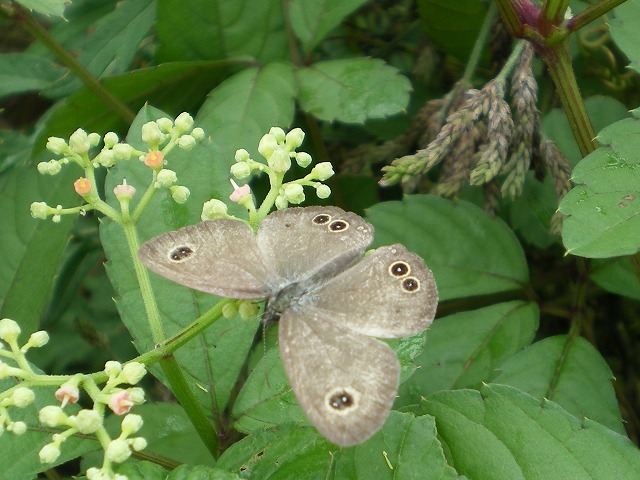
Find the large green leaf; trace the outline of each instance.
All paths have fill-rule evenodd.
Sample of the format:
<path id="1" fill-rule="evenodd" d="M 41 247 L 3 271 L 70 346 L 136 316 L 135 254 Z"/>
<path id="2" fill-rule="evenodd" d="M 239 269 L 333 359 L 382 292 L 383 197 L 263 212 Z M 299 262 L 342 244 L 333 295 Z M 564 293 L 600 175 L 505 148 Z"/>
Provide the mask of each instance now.
<path id="1" fill-rule="evenodd" d="M 546 399 L 556 402 L 570 413 L 579 418 L 587 417 L 596 421 L 621 434 L 625 432 L 622 423 L 621 415 L 612 384 L 613 375 L 608 365 L 596 349 L 582 337 L 557 336 L 544 339 L 532 345 L 508 360 L 499 367 L 499 375 L 494 378 L 493 382 L 511 385 L 541 400 Z"/>
<path id="2" fill-rule="evenodd" d="M 18 3 L 27 9 L 32 10 L 45 15 L 62 16 L 64 13 L 65 6 L 69 3 L 68 0 L 18 0 Z"/>
<path id="3" fill-rule="evenodd" d="M 436 437 L 433 419 L 429 416 L 415 417 L 410 414 L 392 412 L 382 430 L 366 442 L 355 447 L 340 449 L 324 440 L 311 428 L 288 424 L 274 429 L 258 431 L 227 449 L 219 460 L 217 466 L 240 474 L 242 478 L 299 479 L 412 479 L 450 479 L 457 478 L 454 471 L 447 464 L 441 447 Z"/>
<path id="4" fill-rule="evenodd" d="M 366 3 L 366 0 L 324 0 L 320 1 L 310 0 L 292 0 L 289 4 L 289 17 L 291 22 L 291 26 L 296 35 L 301 41 L 307 54 L 324 39 L 328 33 L 340 24 L 344 18 L 362 5 Z"/>
<path id="5" fill-rule="evenodd" d="M 376 227 L 374 246 L 396 243 L 401 243 L 421 256 L 434 273 L 439 291 L 441 300 L 480 295 L 521 288 L 528 280 L 527 264 L 521 247 L 516 237 L 503 221 L 489 215 L 471 203 L 463 201 L 452 201 L 429 195 L 406 196 L 403 201 L 387 202 L 375 205 L 367 211 L 367 219 Z"/>
<path id="6" fill-rule="evenodd" d="M 630 61 L 630 67 L 638 71 L 640 68 L 640 38 L 637 26 L 640 21 L 640 3 L 632 1 L 627 1 L 616 7 L 611 18 L 607 22 L 612 37 L 617 45 L 624 53 Z"/>
<path id="7" fill-rule="evenodd" d="M 421 397 L 442 390 L 477 387 L 493 378 L 500 364 L 531 343 L 538 325 L 538 310 L 535 304 L 519 302 L 500 303 L 489 307 L 463 312 L 437 319 L 427 332 L 427 340 L 421 355 L 415 360 L 419 367 L 412 377 L 402 385 L 396 406 L 416 404 Z"/>
<path id="8" fill-rule="evenodd" d="M 283 3 L 279 0 L 215 0 L 158 0 L 156 32 L 160 44 L 156 58 L 158 62 L 193 60 L 219 60 L 241 55 L 253 58 L 263 63 L 285 59 L 288 55 L 288 39 L 284 22 Z"/>
<path id="9" fill-rule="evenodd" d="M 603 146 L 585 157 L 573 170 L 573 180 L 576 185 L 563 199 L 559 208 L 560 212 L 567 216 L 563 224 L 562 238 L 568 253 L 593 258 L 601 258 L 634 254 L 640 246 L 640 182 L 640 160 L 636 154 L 640 148 L 640 120 L 634 118 L 619 121 L 601 131 L 597 138 Z M 633 114 L 637 117 L 640 111 L 636 110 Z"/>
<path id="10" fill-rule="evenodd" d="M 591 275 L 591 279 L 601 287 L 610 292 L 628 297 L 640 301 L 640 280 L 634 271 L 630 257 L 619 258 L 603 260 L 593 260 L 592 265 L 593 269 Z"/>
<path id="11" fill-rule="evenodd" d="M 640 477 L 640 452 L 630 440 L 589 419 L 578 420 L 552 401 L 539 400 L 513 388 L 502 385 L 487 385 L 480 391 L 462 390 L 439 392 L 427 397 L 423 404 L 424 412 L 434 416 L 439 438 L 443 442 L 447 457 L 459 473 L 475 480 L 555 480 L 632 479 Z"/>
<path id="12" fill-rule="evenodd" d="M 47 87 L 58 80 L 64 73 L 60 66 L 46 58 L 40 56 L 20 53 L 10 53 L 0 55 L 0 98 L 8 95 L 43 89 Z"/>
<path id="13" fill-rule="evenodd" d="M 300 86 L 299 99 L 302 109 L 322 120 L 331 122 L 336 120 L 346 123 L 362 123 L 369 119 L 383 118 L 400 112 L 405 109 L 408 103 L 411 84 L 397 69 L 377 59 L 358 58 L 318 62 L 309 67 L 296 70 L 296 76 Z"/>

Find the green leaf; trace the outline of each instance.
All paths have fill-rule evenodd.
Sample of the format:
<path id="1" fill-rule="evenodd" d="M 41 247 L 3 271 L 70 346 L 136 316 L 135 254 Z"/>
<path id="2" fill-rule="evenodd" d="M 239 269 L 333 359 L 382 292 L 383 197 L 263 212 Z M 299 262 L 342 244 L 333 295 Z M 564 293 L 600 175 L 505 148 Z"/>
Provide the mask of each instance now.
<path id="1" fill-rule="evenodd" d="M 559 207 L 560 212 L 567 216 L 563 224 L 562 238 L 567 252 L 576 255 L 594 258 L 600 258 L 629 255 L 637 252 L 640 244 L 640 162 L 637 152 L 640 147 L 640 120 L 634 118 L 619 121 L 601 131 L 597 138 L 602 146 L 587 156 L 573 170 L 573 180 L 576 185 L 564 198 Z"/>
<path id="2" fill-rule="evenodd" d="M 167 477 L 167 471 L 161 466 L 148 461 L 139 461 L 137 462 L 127 462 L 120 466 L 116 470 L 118 474 L 126 476 L 128 480 L 165 480 Z"/>
<path id="3" fill-rule="evenodd" d="M 17 0 L 17 2 L 27 9 L 32 10 L 45 15 L 63 16 L 65 7 L 69 2 L 68 0 Z"/>
<path id="4" fill-rule="evenodd" d="M 314 430 L 289 424 L 275 429 L 258 431 L 233 445 L 219 459 L 218 466 L 251 478 L 286 479 L 290 478 L 307 479 L 397 479 L 450 479 L 457 478 L 454 471 L 448 466 L 439 442 L 436 437 L 433 419 L 429 416 L 415 417 L 411 414 L 392 412 L 383 428 L 367 442 L 354 447 L 339 449 L 318 436 Z"/>
<path id="5" fill-rule="evenodd" d="M 624 2 L 613 10 L 612 18 L 608 19 L 607 23 L 609 27 L 611 35 L 616 44 L 622 51 L 630 61 L 630 67 L 640 72 L 640 38 L 637 26 L 640 21 L 640 5 L 636 2 Z"/>
<path id="6" fill-rule="evenodd" d="M 300 85 L 299 99 L 302 109 L 320 119 L 331 122 L 335 120 L 346 123 L 364 123 L 367 119 L 383 118 L 403 111 L 408 103 L 412 84 L 395 68 L 386 64 L 381 60 L 365 58 L 333 60 L 314 63 L 311 67 L 297 69 L 296 76 Z"/>
<path id="7" fill-rule="evenodd" d="M 308 0 L 292 0 L 289 4 L 289 17 L 293 31 L 303 44 L 304 50 L 308 53 L 324 39 L 330 31 L 337 27 L 346 17 L 362 5 L 366 3 L 366 0 L 324 0 L 320 1 Z"/>
<path id="8" fill-rule="evenodd" d="M 367 211 L 367 218 L 375 227 L 374 246 L 401 243 L 424 258 L 425 262 L 434 273 L 440 294 L 440 301 L 522 288 L 528 280 L 527 264 L 521 247 L 516 237 L 502 220 L 490 216 L 473 204 L 463 201 L 452 201 L 429 195 L 406 196 L 403 201 L 385 202 L 374 206 Z"/>
<path id="9" fill-rule="evenodd" d="M 173 470 L 166 478 L 166 480 L 231 480 L 240 479 L 241 477 L 237 475 L 221 469 L 208 467 L 200 465 L 181 465 Z"/>
<path id="10" fill-rule="evenodd" d="M 535 304 L 516 301 L 498 304 L 488 307 L 447 316 L 436 320 L 426 333 L 427 339 L 424 349 L 415 362 L 420 366 L 416 372 L 401 388 L 396 406 L 415 404 L 423 396 L 442 390 L 479 387 L 481 383 L 491 381 L 500 364 L 531 343 L 534 337 L 538 324 L 538 310 Z"/>
<path id="11" fill-rule="evenodd" d="M 494 383 L 506 384 L 517 388 L 541 400 L 546 399 L 556 402 L 570 413 L 579 418 L 588 417 L 621 434 L 625 432 L 612 383 L 613 375 L 606 362 L 595 348 L 582 337 L 576 337 L 569 343 L 570 337 L 564 335 L 542 339 L 508 360 L 499 367 L 499 374 L 493 379 Z"/>
<path id="12" fill-rule="evenodd" d="M 282 2 L 278 0 L 262 0 L 258 2 L 250 0 L 220 0 L 213 2 L 209 0 L 159 0 L 158 4 L 157 21 L 155 29 L 159 46 L 156 58 L 157 63 L 174 61 L 195 60 L 217 60 L 240 56 L 251 57 L 264 64 L 274 61 L 282 60 L 288 57 L 288 41 Z"/>
<path id="13" fill-rule="evenodd" d="M 423 402 L 423 411 L 435 417 L 437 430 L 451 463 L 459 473 L 475 480 L 561 480 L 638 478 L 640 474 L 640 452 L 629 439 L 612 431 L 589 419 L 578 420 L 552 401 L 538 400 L 511 387 L 500 385 L 487 385 L 480 391 L 460 390 L 435 393 Z"/>
<path id="14" fill-rule="evenodd" d="M 17 321 L 25 332 L 32 332 L 39 326 L 42 314 L 47 304 L 62 254 L 68 242 L 71 228 L 75 220 L 74 216 L 63 216 L 60 223 L 32 218 L 30 214 L 30 206 L 32 202 L 43 201 L 52 206 L 61 204 L 66 207 L 76 205 L 79 198 L 73 189 L 72 183 L 80 174 L 73 167 L 63 169 L 56 177 L 44 176 L 38 173 L 35 167 L 18 167 L 6 173 L 4 182 L 0 187 L 0 209 L 4 212 L 2 222 L 3 233 L 0 237 L 0 249 L 5 260 L 0 266 L 0 317 L 8 317 Z"/>
<path id="15" fill-rule="evenodd" d="M 234 161 L 235 151 L 240 148 L 247 149 L 254 158 L 261 158 L 257 151 L 259 140 L 273 126 L 288 127 L 293 120 L 295 107 L 294 99 L 295 87 L 292 68 L 289 64 L 271 63 L 262 68 L 253 68 L 247 69 L 227 79 L 211 92 L 198 114 L 198 124 L 211 136 L 212 142 L 216 147 L 218 156 L 230 166 Z M 225 178 L 225 192 L 232 192 Z"/>
<path id="16" fill-rule="evenodd" d="M 593 269 L 591 273 L 591 279 L 602 288 L 610 292 L 628 297 L 636 300 L 640 300 L 640 280 L 633 270 L 630 257 L 604 260 L 594 260 L 591 265 Z"/>
<path id="17" fill-rule="evenodd" d="M 0 55 L 0 97 L 37 90 L 45 89 L 53 83 L 59 80 L 65 72 L 59 65 L 49 59 L 34 55 L 23 53 L 9 53 Z"/>

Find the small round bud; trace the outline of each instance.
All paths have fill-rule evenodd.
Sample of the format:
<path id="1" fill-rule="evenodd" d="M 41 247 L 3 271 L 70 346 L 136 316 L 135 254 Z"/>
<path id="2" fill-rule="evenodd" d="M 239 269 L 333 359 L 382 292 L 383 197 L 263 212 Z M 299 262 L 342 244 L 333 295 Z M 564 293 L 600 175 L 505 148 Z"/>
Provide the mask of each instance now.
<path id="1" fill-rule="evenodd" d="M 204 131 L 201 127 L 197 127 L 192 130 L 191 134 L 195 139 L 197 142 L 201 142 L 204 139 L 205 135 Z"/>
<path id="2" fill-rule="evenodd" d="M 300 167 L 305 168 L 311 163 L 312 159 L 311 155 L 305 152 L 300 152 L 296 154 L 295 158 L 296 162 Z"/>
<path id="3" fill-rule="evenodd" d="M 78 154 L 82 154 L 87 153 L 91 146 L 91 144 L 88 135 L 83 129 L 78 129 L 70 136 L 69 145 L 72 151 Z"/>
<path id="4" fill-rule="evenodd" d="M 76 192 L 77 193 L 82 196 L 86 195 L 91 191 L 92 187 L 91 182 L 87 179 L 83 177 L 78 178 L 74 183 L 74 188 Z"/>
<path id="5" fill-rule="evenodd" d="M 173 128 L 174 123 L 168 118 L 164 117 L 159 119 L 155 122 L 160 130 L 165 133 L 170 133 Z"/>
<path id="6" fill-rule="evenodd" d="M 316 180 L 324 181 L 334 175 L 334 171 L 331 162 L 321 162 L 312 169 L 311 174 Z"/>
<path id="7" fill-rule="evenodd" d="M 129 412 L 134 404 L 132 400 L 129 391 L 123 390 L 114 394 L 110 397 L 109 404 L 109 408 L 117 415 L 123 415 Z"/>
<path id="8" fill-rule="evenodd" d="M 53 215 L 51 219 L 53 223 L 60 223 L 62 218 L 61 215 L 57 214 L 55 215 Z"/>
<path id="9" fill-rule="evenodd" d="M 46 331 L 42 330 L 33 333 L 30 337 L 28 343 L 35 348 L 39 348 L 47 344 L 49 340 L 49 335 Z"/>
<path id="10" fill-rule="evenodd" d="M 316 187 L 316 193 L 319 199 L 325 199 L 329 197 L 331 193 L 331 189 L 327 185 L 321 184 L 317 186 Z"/>
<path id="11" fill-rule="evenodd" d="M 162 169 L 157 175 L 155 185 L 154 183 L 155 188 L 165 188 L 169 187 L 177 182 L 177 176 L 175 171 L 168 169 Z"/>
<path id="12" fill-rule="evenodd" d="M 128 436 L 138 431 L 142 428 L 143 424 L 143 418 L 139 415 L 133 414 L 129 414 L 124 417 L 121 425 L 121 429 L 124 435 Z"/>
<path id="13" fill-rule="evenodd" d="M 12 400 L 15 406 L 19 408 L 23 408 L 31 404 L 35 400 L 35 396 L 34 392 L 30 389 L 25 387 L 19 387 L 15 389 L 12 395 Z"/>
<path id="14" fill-rule="evenodd" d="M 133 387 L 128 389 L 130 396 L 131 401 L 135 404 L 137 405 L 141 404 L 145 402 L 145 394 L 143 389 L 139 387 Z"/>
<path id="15" fill-rule="evenodd" d="M 160 168 L 164 163 L 164 154 L 157 150 L 150 150 L 143 160 L 146 165 L 151 168 L 156 169 Z"/>
<path id="16" fill-rule="evenodd" d="M 242 319 L 245 320 L 256 318 L 259 310 L 257 303 L 250 301 L 240 301 L 238 307 L 238 311 Z"/>
<path id="17" fill-rule="evenodd" d="M 145 438 L 141 437 L 135 437 L 130 440 L 130 444 L 132 449 L 136 451 L 140 451 L 145 449 L 147 446 L 147 442 Z"/>
<path id="18" fill-rule="evenodd" d="M 142 127 L 142 140 L 151 147 L 152 150 L 156 150 L 159 145 L 163 142 L 165 138 L 165 134 L 162 133 L 157 123 L 155 122 L 146 122 Z"/>
<path id="19" fill-rule="evenodd" d="M 284 148 L 278 148 L 274 149 L 270 157 L 268 158 L 267 163 L 272 170 L 277 173 L 282 173 L 288 171 L 291 167 L 291 160 L 288 153 Z"/>
<path id="20" fill-rule="evenodd" d="M 69 147 L 64 139 L 57 137 L 49 137 L 46 145 L 46 149 L 57 155 L 67 152 Z"/>
<path id="21" fill-rule="evenodd" d="M 66 424 L 68 417 L 59 406 L 50 405 L 42 408 L 39 412 L 39 419 L 42 424 L 48 427 L 55 427 L 61 425 Z"/>
<path id="22" fill-rule="evenodd" d="M 113 132 L 108 132 L 104 137 L 104 143 L 105 147 L 110 149 L 114 147 L 119 141 L 119 138 L 117 134 Z"/>
<path id="23" fill-rule="evenodd" d="M 76 416 L 76 427 L 80 433 L 86 434 L 90 434 L 96 432 L 103 424 L 103 420 L 99 413 L 94 410 L 84 409 L 80 410 Z"/>
<path id="24" fill-rule="evenodd" d="M 186 203 L 190 195 L 190 191 L 187 187 L 183 186 L 175 186 L 170 188 L 170 190 L 172 197 L 176 203 L 182 204 Z"/>
<path id="25" fill-rule="evenodd" d="M 233 176 L 238 179 L 242 179 L 248 177 L 251 173 L 250 167 L 247 163 L 243 162 L 239 162 L 232 165 L 230 171 Z"/>
<path id="26" fill-rule="evenodd" d="M 42 448 L 39 452 L 39 458 L 41 463 L 52 463 L 58 458 L 60 454 L 60 450 L 57 444 L 53 443 L 49 443 Z"/>
<path id="27" fill-rule="evenodd" d="M 124 365 L 121 374 L 121 378 L 128 383 L 132 385 L 136 384 L 143 378 L 146 373 L 146 368 L 144 364 L 137 362 L 129 362 Z"/>
<path id="28" fill-rule="evenodd" d="M 235 153 L 235 157 L 234 157 L 236 162 L 245 162 L 249 160 L 250 160 L 250 156 L 249 152 L 245 149 L 238 149 Z"/>
<path id="29" fill-rule="evenodd" d="M 283 195 L 288 202 L 295 204 L 300 204 L 305 200 L 305 196 L 302 185 L 296 184 L 288 184 L 284 186 Z"/>
<path id="30" fill-rule="evenodd" d="M 22 435 L 26 432 L 27 428 L 27 424 L 21 421 L 15 421 L 8 425 L 9 429 L 16 435 Z"/>
<path id="31" fill-rule="evenodd" d="M 18 337 L 21 331 L 20 327 L 14 320 L 7 318 L 3 318 L 0 322 L 0 339 L 10 342 L 15 341 Z"/>
<path id="32" fill-rule="evenodd" d="M 279 127 L 271 127 L 269 131 L 269 134 L 273 136 L 278 144 L 283 144 L 286 138 L 285 133 L 283 129 Z"/>
<path id="33" fill-rule="evenodd" d="M 286 209 L 289 203 L 285 197 L 281 195 L 278 195 L 275 200 L 275 205 L 278 210 L 281 210 Z"/>
<path id="34" fill-rule="evenodd" d="M 114 361 L 107 361 L 105 364 L 104 372 L 108 375 L 107 376 L 111 378 L 116 377 L 121 373 L 122 369 L 122 365 L 120 362 Z"/>
<path id="35" fill-rule="evenodd" d="M 304 131 L 300 128 L 296 128 L 286 133 L 285 143 L 287 150 L 292 151 L 299 147 L 302 143 L 304 139 L 305 135 Z"/>
<path id="36" fill-rule="evenodd" d="M 31 217 L 38 219 L 46 219 L 48 215 L 50 208 L 45 202 L 33 202 L 30 207 Z"/>
<path id="37" fill-rule="evenodd" d="M 124 143 L 119 143 L 114 146 L 112 150 L 116 161 L 127 160 L 131 158 L 134 154 L 134 149 L 131 145 Z"/>
<path id="38" fill-rule="evenodd" d="M 127 441 L 122 439 L 115 439 L 110 442 L 107 447 L 105 453 L 105 458 L 113 462 L 117 463 L 121 463 L 129 458 L 131 454 L 131 450 Z"/>
<path id="39" fill-rule="evenodd" d="M 113 166 L 116 162 L 117 158 L 113 150 L 103 150 L 94 158 L 94 162 L 96 162 L 100 165 L 106 168 Z"/>
<path id="40" fill-rule="evenodd" d="M 264 158 L 269 159 L 276 148 L 278 148 L 278 144 L 276 139 L 273 135 L 265 134 L 261 139 L 258 146 L 258 151 Z"/>
<path id="41" fill-rule="evenodd" d="M 187 133 L 191 131 L 195 122 L 189 113 L 183 112 L 175 119 L 175 125 L 177 130 L 179 134 Z"/>
<path id="42" fill-rule="evenodd" d="M 201 218 L 203 220 L 207 220 L 221 217 L 227 215 L 227 205 L 223 202 L 217 199 L 212 199 L 204 203 Z"/>
<path id="43" fill-rule="evenodd" d="M 99 134 L 94 132 L 89 134 L 88 137 L 89 144 L 93 147 L 97 146 L 100 142 L 101 138 Z"/>
<path id="44" fill-rule="evenodd" d="M 47 174 L 53 176 L 60 172 L 61 168 L 60 162 L 56 160 L 51 160 L 47 162 L 41 162 L 37 164 L 37 169 L 40 174 Z"/>
<path id="45" fill-rule="evenodd" d="M 188 151 L 192 150 L 196 145 L 197 143 L 195 138 L 191 135 L 186 134 L 179 137 L 178 142 L 178 146 L 182 149 Z"/>

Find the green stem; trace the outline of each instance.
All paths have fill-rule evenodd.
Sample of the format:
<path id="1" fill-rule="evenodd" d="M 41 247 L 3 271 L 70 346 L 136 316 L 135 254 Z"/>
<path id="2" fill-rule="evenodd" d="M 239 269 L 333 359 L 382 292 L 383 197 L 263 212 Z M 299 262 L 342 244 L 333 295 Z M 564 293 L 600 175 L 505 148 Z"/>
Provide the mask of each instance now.
<path id="1" fill-rule="evenodd" d="M 522 52 L 529 42 L 525 40 L 521 40 L 517 42 L 515 47 L 511 53 L 509 57 L 503 66 L 499 74 L 496 76 L 495 80 L 503 84 L 505 83 L 520 59 Z"/>
<path id="2" fill-rule="evenodd" d="M 158 172 L 155 170 L 153 170 L 152 179 L 150 184 L 143 196 L 134 210 L 132 217 L 132 221 L 135 225 L 139 219 L 151 200 L 156 191 L 155 183 L 157 179 Z"/>
<path id="3" fill-rule="evenodd" d="M 552 48 L 543 48 L 540 52 L 556 88 L 562 106 L 569 122 L 570 127 L 583 157 L 596 149 L 595 133 L 580 93 L 571 63 L 568 40 L 565 40 Z"/>
<path id="4" fill-rule="evenodd" d="M 495 4 L 497 7 L 504 23 L 511 36 L 515 38 L 520 38 L 522 35 L 522 23 L 516 11 L 513 0 L 495 0 Z"/>
<path id="5" fill-rule="evenodd" d="M 103 86 L 99 80 L 72 55 L 44 28 L 39 23 L 26 9 L 19 7 L 19 17 L 25 29 L 44 44 L 61 62 L 69 68 L 71 72 L 83 82 L 85 86 L 99 98 L 126 122 L 130 125 L 135 118 L 135 113 L 124 103 Z"/>
<path id="6" fill-rule="evenodd" d="M 553 25 L 558 25 L 563 22 L 564 15 L 569 5 L 570 0 L 546 0 L 542 8 L 542 16 L 545 20 Z"/>
<path id="7" fill-rule="evenodd" d="M 483 24 L 477 36 L 477 38 L 467 63 L 461 82 L 470 85 L 475 72 L 481 57 L 482 52 L 491 34 L 491 28 L 497 16 L 497 10 L 496 5 L 492 3 L 489 8 L 485 16 Z"/>
<path id="8" fill-rule="evenodd" d="M 567 22 L 567 30 L 573 32 L 578 30 L 595 20 L 601 17 L 617 6 L 626 1 L 627 0 L 603 0 L 590 6 L 578 14 Z"/>

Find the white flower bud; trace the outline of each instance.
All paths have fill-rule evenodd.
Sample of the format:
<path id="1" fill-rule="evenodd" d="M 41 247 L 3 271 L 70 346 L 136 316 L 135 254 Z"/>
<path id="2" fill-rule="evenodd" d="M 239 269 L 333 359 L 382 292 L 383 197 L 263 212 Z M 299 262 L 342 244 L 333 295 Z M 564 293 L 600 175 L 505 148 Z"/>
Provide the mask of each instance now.
<path id="1" fill-rule="evenodd" d="M 176 203 L 183 204 L 187 201 L 190 195 L 190 191 L 187 187 L 183 186 L 177 186 L 173 187 L 170 187 L 170 192 L 171 190 L 172 197 Z"/>
<path id="2" fill-rule="evenodd" d="M 50 207 L 44 202 L 33 202 L 30 207 L 31 217 L 38 219 L 46 219 L 48 215 L 49 209 Z"/>
<path id="3" fill-rule="evenodd" d="M 127 414 L 124 418 L 121 424 L 121 429 L 124 435 L 128 436 L 138 431 L 142 428 L 143 424 L 143 420 L 140 415 L 132 414 Z"/>
<path id="4" fill-rule="evenodd" d="M 37 164 L 37 169 L 40 174 L 47 174 L 53 176 L 60 172 L 61 168 L 60 162 L 56 160 L 51 160 L 47 162 L 41 162 Z"/>
<path id="5" fill-rule="evenodd" d="M 245 149 L 238 149 L 235 153 L 235 161 L 238 162 L 245 162 L 249 160 L 250 160 L 250 156 L 249 152 Z"/>
<path id="6" fill-rule="evenodd" d="M 269 134 L 273 136 L 278 144 L 283 144 L 285 140 L 285 133 L 283 129 L 279 127 L 271 127 L 269 131 Z"/>
<path id="7" fill-rule="evenodd" d="M 121 463 L 129 458 L 131 454 L 131 450 L 127 441 L 122 439 L 115 439 L 110 442 L 107 447 L 105 453 L 105 457 L 106 459 L 116 463 Z"/>
<path id="8" fill-rule="evenodd" d="M 20 327 L 14 320 L 7 318 L 3 318 L 0 322 L 0 339 L 10 342 L 15 341 L 18 337 L 21 331 Z"/>
<path id="9" fill-rule="evenodd" d="M 268 158 L 267 163 L 272 170 L 277 173 L 283 173 L 287 171 L 291 168 L 291 160 L 288 153 L 285 149 L 281 148 L 273 149 L 271 156 Z"/>
<path id="10" fill-rule="evenodd" d="M 95 133 L 90 133 L 88 136 L 88 140 L 91 147 L 93 147 L 97 146 L 100 142 L 101 138 L 99 134 L 94 132 Z"/>
<path id="11" fill-rule="evenodd" d="M 132 449 L 136 451 L 140 451 L 145 449 L 147 446 L 147 442 L 145 438 L 141 437 L 135 437 L 130 440 L 130 444 Z"/>
<path id="12" fill-rule="evenodd" d="M 133 387 L 128 389 L 130 401 L 137 405 L 141 404 L 145 402 L 145 394 L 143 389 L 139 387 Z"/>
<path id="13" fill-rule="evenodd" d="M 59 406 L 50 405 L 42 408 L 39 412 L 39 419 L 42 424 L 48 427 L 54 427 L 65 424 L 67 423 L 68 417 Z"/>
<path id="14" fill-rule="evenodd" d="M 240 162 L 232 165 L 230 169 L 231 174 L 237 179 L 241 179 L 245 178 L 249 176 L 251 172 L 250 166 L 244 162 Z"/>
<path id="15" fill-rule="evenodd" d="M 131 158 L 134 154 L 134 150 L 132 146 L 128 144 L 124 143 L 119 143 L 114 146 L 112 150 L 115 156 L 116 161 L 127 160 Z"/>
<path id="16" fill-rule="evenodd" d="M 21 421 L 15 421 L 8 425 L 8 426 L 12 432 L 16 435 L 22 435 L 26 432 L 27 428 L 27 424 Z"/>
<path id="17" fill-rule="evenodd" d="M 107 376 L 111 378 L 116 377 L 119 375 L 122 370 L 122 365 L 120 362 L 114 361 L 108 361 L 105 363 L 105 367 L 104 371 L 107 375 Z"/>
<path id="18" fill-rule="evenodd" d="M 303 202 L 305 198 L 305 196 L 302 185 L 296 184 L 288 184 L 284 186 L 283 195 L 288 202 L 295 204 L 299 204 Z"/>
<path id="19" fill-rule="evenodd" d="M 155 184 L 155 188 L 164 188 L 169 187 L 177 182 L 177 176 L 174 170 L 166 169 L 162 169 L 158 173 Z"/>
<path id="20" fill-rule="evenodd" d="M 49 336 L 47 332 L 43 330 L 32 333 L 30 337 L 28 343 L 32 346 L 38 348 L 43 346 L 47 344 L 49 340 Z"/>
<path id="21" fill-rule="evenodd" d="M 305 152 L 300 152 L 296 154 L 295 158 L 296 162 L 300 167 L 305 168 L 311 163 L 312 159 L 311 155 Z"/>
<path id="22" fill-rule="evenodd" d="M 296 128 L 286 133 L 285 143 L 287 150 L 292 151 L 299 147 L 303 142 L 305 135 L 304 131 L 300 128 Z"/>
<path id="23" fill-rule="evenodd" d="M 56 154 L 60 155 L 68 150 L 68 146 L 65 140 L 61 138 L 57 137 L 49 137 L 46 145 L 46 149 Z"/>
<path id="24" fill-rule="evenodd" d="M 258 151 L 264 158 L 269 159 L 274 151 L 278 146 L 276 138 L 272 135 L 266 133 L 261 139 L 258 146 Z"/>
<path id="25" fill-rule="evenodd" d="M 201 218 L 203 220 L 207 220 L 211 219 L 218 218 L 227 214 L 227 205 L 223 202 L 217 199 L 212 199 L 204 203 Z"/>
<path id="26" fill-rule="evenodd" d="M 319 199 L 325 199 L 329 197 L 331 193 L 331 189 L 327 185 L 321 184 L 317 186 L 316 187 L 316 193 Z"/>
<path id="27" fill-rule="evenodd" d="M 15 389 L 12 395 L 12 400 L 15 406 L 19 408 L 23 408 L 31 404 L 35 400 L 35 396 L 34 392 L 30 389 L 25 387 L 19 387 Z"/>
<path id="28" fill-rule="evenodd" d="M 72 151 L 78 154 L 82 154 L 86 153 L 90 149 L 91 145 L 89 137 L 85 131 L 79 128 L 70 136 L 69 145 Z"/>
<path id="29" fill-rule="evenodd" d="M 155 122 L 158 127 L 162 132 L 167 133 L 171 132 L 173 128 L 174 124 L 171 119 L 164 117 L 162 117 Z"/>
<path id="30" fill-rule="evenodd" d="M 76 416 L 76 427 L 80 433 L 86 434 L 90 434 L 96 432 L 103 424 L 103 420 L 99 413 L 94 410 L 81 409 Z"/>
<path id="31" fill-rule="evenodd" d="M 191 135 L 186 134 L 181 136 L 178 140 L 178 146 L 182 149 L 188 151 L 192 150 L 196 145 L 197 143 L 195 138 Z"/>
<path id="32" fill-rule="evenodd" d="M 205 133 L 203 129 L 199 127 L 197 127 L 192 130 L 191 135 L 192 136 L 194 137 L 197 142 L 201 142 L 204 138 L 205 137 Z"/>
<path id="33" fill-rule="evenodd" d="M 175 125 L 177 130 L 179 134 L 187 133 L 191 131 L 195 122 L 189 113 L 183 112 L 175 119 Z"/>
<path id="34" fill-rule="evenodd" d="M 42 448 L 39 452 L 39 458 L 41 463 L 53 463 L 58 458 L 60 454 L 60 450 L 58 446 L 54 443 L 49 443 Z"/>
<path id="35" fill-rule="evenodd" d="M 159 144 L 163 142 L 165 138 L 165 136 L 161 131 L 157 123 L 155 122 L 146 122 L 142 127 L 142 140 L 152 148 L 157 148 Z"/>
<path id="36" fill-rule="evenodd" d="M 96 162 L 100 165 L 107 168 L 113 166 L 116 162 L 117 158 L 115 152 L 112 150 L 103 150 L 94 158 L 94 162 Z"/>
<path id="37" fill-rule="evenodd" d="M 114 147 L 119 141 L 119 138 L 117 134 L 113 132 L 108 132 L 104 137 L 104 143 L 105 147 L 110 149 Z"/>
<path id="38" fill-rule="evenodd" d="M 281 210 L 286 209 L 289 203 L 285 197 L 281 195 L 278 195 L 275 200 L 275 205 L 278 210 Z"/>
<path id="39" fill-rule="evenodd" d="M 137 362 L 129 362 L 124 365 L 121 373 L 121 377 L 129 384 L 134 385 L 138 383 L 143 377 L 146 373 L 146 368 L 144 364 Z"/>
<path id="40" fill-rule="evenodd" d="M 321 162 L 312 169 L 311 174 L 316 180 L 324 181 L 334 175 L 334 171 L 331 162 Z"/>

